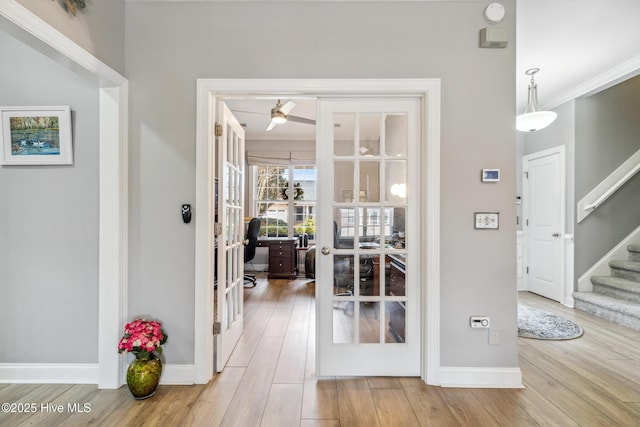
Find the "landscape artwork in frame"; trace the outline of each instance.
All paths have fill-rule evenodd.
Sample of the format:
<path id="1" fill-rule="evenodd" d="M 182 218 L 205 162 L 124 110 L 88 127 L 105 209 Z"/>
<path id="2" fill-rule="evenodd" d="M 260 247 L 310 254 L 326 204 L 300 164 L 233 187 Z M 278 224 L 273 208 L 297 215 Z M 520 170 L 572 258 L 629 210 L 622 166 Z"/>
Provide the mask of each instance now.
<path id="1" fill-rule="evenodd" d="M 0 107 L 0 140 L 1 144 L 0 163 L 4 165 L 67 165 L 73 163 L 71 132 L 71 109 L 67 106 L 45 107 Z"/>

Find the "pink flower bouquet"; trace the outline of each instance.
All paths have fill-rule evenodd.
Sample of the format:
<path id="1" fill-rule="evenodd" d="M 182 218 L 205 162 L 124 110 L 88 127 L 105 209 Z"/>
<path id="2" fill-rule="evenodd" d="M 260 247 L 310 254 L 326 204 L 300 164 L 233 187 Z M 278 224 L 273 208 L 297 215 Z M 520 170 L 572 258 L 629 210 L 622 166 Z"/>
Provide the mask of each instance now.
<path id="1" fill-rule="evenodd" d="M 139 359 L 148 359 L 155 355 L 155 352 L 162 353 L 162 349 L 161 345 L 166 343 L 168 336 L 160 322 L 138 318 L 127 324 L 124 329 L 124 334 L 118 344 L 118 353 L 124 353 L 131 352 Z"/>

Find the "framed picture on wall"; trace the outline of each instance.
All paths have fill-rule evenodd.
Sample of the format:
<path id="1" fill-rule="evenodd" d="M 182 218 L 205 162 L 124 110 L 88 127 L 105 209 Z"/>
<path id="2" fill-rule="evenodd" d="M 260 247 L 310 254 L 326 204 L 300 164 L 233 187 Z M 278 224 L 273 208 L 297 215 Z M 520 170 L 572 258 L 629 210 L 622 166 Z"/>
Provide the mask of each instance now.
<path id="1" fill-rule="evenodd" d="M 47 106 L 45 107 L 0 107 L 0 164 L 7 165 L 66 165 L 73 164 L 71 118 L 71 111 L 69 106 Z"/>

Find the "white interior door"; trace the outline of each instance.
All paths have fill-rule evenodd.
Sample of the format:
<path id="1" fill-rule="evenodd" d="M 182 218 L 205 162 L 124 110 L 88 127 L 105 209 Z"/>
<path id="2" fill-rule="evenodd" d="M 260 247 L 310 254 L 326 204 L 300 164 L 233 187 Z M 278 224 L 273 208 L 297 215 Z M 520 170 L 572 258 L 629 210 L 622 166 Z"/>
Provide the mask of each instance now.
<path id="1" fill-rule="evenodd" d="M 525 157 L 523 168 L 525 174 L 523 186 L 526 192 L 524 196 L 524 229 L 527 242 L 526 246 L 527 288 L 530 291 L 562 303 L 564 296 L 564 244 L 563 240 L 564 230 L 564 180 L 562 171 L 564 162 L 563 150 L 550 150 Z"/>
<path id="2" fill-rule="evenodd" d="M 217 145 L 218 159 L 216 174 L 218 181 L 217 210 L 217 222 L 222 225 L 221 232 L 217 237 L 217 282 L 215 294 L 216 304 L 215 319 L 220 329 L 217 336 L 216 367 L 218 372 L 222 371 L 243 330 L 243 286 L 244 264 L 244 215 L 243 211 L 244 197 L 244 130 L 226 105 L 220 101 L 218 123 L 221 128 L 216 141 Z"/>
<path id="3" fill-rule="evenodd" d="M 420 300 L 419 269 L 421 241 L 419 224 L 420 194 L 419 186 L 420 106 L 419 98 L 383 99 L 319 99 L 319 121 L 317 143 L 317 160 L 319 183 L 317 230 L 316 280 L 318 343 L 318 375 L 416 376 L 420 374 Z"/>

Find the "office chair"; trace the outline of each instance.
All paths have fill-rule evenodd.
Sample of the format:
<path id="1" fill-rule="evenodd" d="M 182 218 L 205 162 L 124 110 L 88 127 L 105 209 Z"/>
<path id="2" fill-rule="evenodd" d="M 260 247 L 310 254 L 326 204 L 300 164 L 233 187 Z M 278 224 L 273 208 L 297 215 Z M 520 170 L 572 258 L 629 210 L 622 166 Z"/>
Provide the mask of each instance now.
<path id="1" fill-rule="evenodd" d="M 255 256 L 259 232 L 261 226 L 261 222 L 260 218 L 252 218 L 249 223 L 247 228 L 247 232 L 244 243 L 245 244 L 244 261 L 246 263 L 251 261 Z M 250 274 L 244 274 L 244 284 L 252 284 L 253 287 L 255 287 L 257 283 L 257 276 Z"/>

